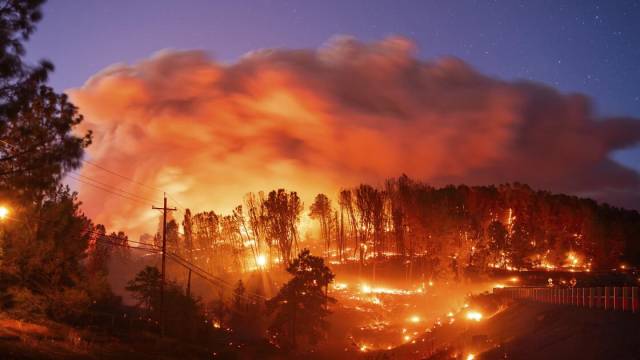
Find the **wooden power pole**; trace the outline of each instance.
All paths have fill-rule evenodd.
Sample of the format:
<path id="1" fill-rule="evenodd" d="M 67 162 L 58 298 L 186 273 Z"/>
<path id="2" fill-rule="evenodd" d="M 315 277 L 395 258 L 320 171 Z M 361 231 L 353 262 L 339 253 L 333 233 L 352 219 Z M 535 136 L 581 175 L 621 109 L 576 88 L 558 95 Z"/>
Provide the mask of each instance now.
<path id="1" fill-rule="evenodd" d="M 152 206 L 152 209 L 159 210 L 163 212 L 162 244 L 162 264 L 160 290 L 160 324 L 161 336 L 165 336 L 165 320 L 164 297 L 165 284 L 166 266 L 166 240 L 167 218 L 167 211 L 176 211 L 176 208 L 167 208 L 167 198 L 165 192 L 164 197 L 163 208 Z"/>

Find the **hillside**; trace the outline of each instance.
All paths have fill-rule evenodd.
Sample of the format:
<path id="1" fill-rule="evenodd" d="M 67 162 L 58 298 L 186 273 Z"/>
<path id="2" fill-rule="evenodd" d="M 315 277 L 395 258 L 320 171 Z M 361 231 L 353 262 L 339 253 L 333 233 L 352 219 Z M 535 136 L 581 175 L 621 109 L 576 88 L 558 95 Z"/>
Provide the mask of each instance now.
<path id="1" fill-rule="evenodd" d="M 475 322 L 464 319 L 464 312 L 456 315 L 454 323 L 438 326 L 412 344 L 382 353 L 366 354 L 366 358 L 403 359 L 448 359 L 454 357 L 465 359 L 472 353 L 477 359 L 640 359 L 640 316 L 628 313 L 619 313 L 535 303 L 507 303 L 490 295 L 476 299 L 469 308 L 482 309 L 485 315 L 481 321 Z"/>

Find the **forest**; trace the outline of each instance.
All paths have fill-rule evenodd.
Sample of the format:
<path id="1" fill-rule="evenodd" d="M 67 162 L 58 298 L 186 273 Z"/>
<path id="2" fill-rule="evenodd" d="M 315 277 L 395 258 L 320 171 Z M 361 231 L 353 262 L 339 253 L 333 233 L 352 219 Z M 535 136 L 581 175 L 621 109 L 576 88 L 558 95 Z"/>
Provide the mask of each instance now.
<path id="1" fill-rule="evenodd" d="M 101 326 L 112 329 L 126 322 L 127 336 L 148 330 L 192 342 L 232 343 L 243 336 L 257 341 L 268 335 L 268 347 L 294 349 L 302 334 L 313 345 L 327 332 L 326 318 L 334 301 L 327 292 L 336 275 L 330 270 L 344 265 L 367 266 L 391 262 L 408 266 L 411 276 L 459 281 L 497 269 L 512 271 L 543 270 L 597 271 L 640 264 L 640 214 L 584 198 L 535 189 L 520 183 L 478 186 L 454 185 L 435 187 L 404 175 L 379 183 L 345 187 L 336 194 L 317 194 L 307 207 L 298 192 L 283 189 L 247 194 L 229 214 L 186 210 L 183 218 L 161 223 L 156 233 L 133 241 L 123 232 L 97 224 L 84 214 L 77 194 L 66 183 L 67 177 L 82 168 L 86 148 L 92 144 L 92 131 L 79 132 L 83 117 L 65 94 L 59 94 L 47 84 L 53 65 L 46 60 L 34 65 L 24 62 L 24 45 L 40 20 L 42 1 L 0 1 L 0 91 L 0 311 L 16 319 L 36 319 L 83 326 Z M 143 258 L 141 254 L 158 256 L 162 248 L 162 235 L 166 229 L 167 257 L 190 270 L 188 286 L 169 278 L 166 282 L 156 266 L 146 266 L 129 279 L 125 289 L 134 301 L 127 304 L 112 288 L 109 278 L 113 258 Z M 191 291 L 191 271 L 227 287 L 227 294 L 211 304 Z M 254 285 L 235 280 L 245 275 L 278 287 L 273 294 L 258 291 Z M 269 278 L 269 272 L 285 274 L 280 284 Z"/>
<path id="2" fill-rule="evenodd" d="M 637 211 L 617 208 L 588 199 L 536 190 L 520 183 L 484 186 L 453 185 L 437 188 L 404 176 L 385 181 L 383 186 L 376 187 L 366 184 L 340 191 L 334 202 L 326 194 L 318 194 L 306 210 L 297 193 L 282 189 L 264 193 L 248 193 L 241 204 L 228 216 L 211 211 L 192 214 L 189 210 L 182 221 L 172 220 L 169 224 L 169 245 L 171 250 L 191 259 L 212 272 L 232 272 L 287 263 L 302 246 L 316 249 L 334 264 L 350 262 L 379 262 L 389 258 L 418 259 L 425 263 L 428 276 L 435 277 L 482 273 L 495 268 L 508 270 L 559 269 L 604 270 L 618 267 L 622 263 L 637 264 L 640 256 L 640 216 Z M 300 229 L 300 218 L 307 215 L 316 222 L 317 228 L 313 233 Z M 158 233 L 154 238 L 157 246 L 160 238 Z"/>

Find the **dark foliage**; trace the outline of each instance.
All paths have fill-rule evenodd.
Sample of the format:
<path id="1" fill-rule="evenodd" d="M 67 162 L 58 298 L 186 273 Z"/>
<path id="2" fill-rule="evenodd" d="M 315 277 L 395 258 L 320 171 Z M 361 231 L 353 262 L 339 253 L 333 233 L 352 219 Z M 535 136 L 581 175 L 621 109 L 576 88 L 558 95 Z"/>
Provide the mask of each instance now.
<path id="1" fill-rule="evenodd" d="M 276 313 L 269 331 L 272 338 L 278 345 L 286 349 L 295 349 L 298 344 L 297 337 L 305 337 L 312 346 L 324 337 L 328 325 L 325 318 L 330 313 L 327 307 L 328 302 L 336 302 L 333 298 L 328 297 L 326 291 L 329 284 L 333 281 L 334 275 L 328 267 L 324 265 L 324 261 L 321 257 L 312 256 L 309 251 L 305 249 L 291 263 L 286 270 L 294 277 L 283 286 L 275 297 L 267 301 L 267 309 L 269 313 Z"/>

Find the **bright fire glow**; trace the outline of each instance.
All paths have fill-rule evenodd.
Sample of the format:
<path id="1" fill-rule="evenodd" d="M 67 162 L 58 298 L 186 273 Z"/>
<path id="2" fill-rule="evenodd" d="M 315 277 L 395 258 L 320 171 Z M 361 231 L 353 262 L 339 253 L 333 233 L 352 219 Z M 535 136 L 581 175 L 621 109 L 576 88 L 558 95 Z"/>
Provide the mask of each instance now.
<path id="1" fill-rule="evenodd" d="M 473 360 L 475 359 L 475 355 L 473 354 L 468 354 L 466 358 L 466 360 Z"/>
<path id="2" fill-rule="evenodd" d="M 361 287 L 362 292 L 366 294 L 371 293 L 372 291 L 370 286 L 366 284 L 362 284 Z"/>
<path id="3" fill-rule="evenodd" d="M 421 289 L 419 288 L 415 290 L 409 290 L 392 288 L 380 287 L 373 287 L 365 283 L 360 285 L 360 291 L 364 294 L 376 294 L 399 295 L 409 295 L 418 294 L 422 293 Z"/>
<path id="4" fill-rule="evenodd" d="M 9 214 L 9 210 L 8 208 L 4 206 L 0 206 L 0 220 L 3 220 L 7 218 Z"/>
<path id="5" fill-rule="evenodd" d="M 256 259 L 256 265 L 259 267 L 263 267 L 266 265 L 267 261 L 266 257 L 263 255 L 258 255 Z"/>
<path id="6" fill-rule="evenodd" d="M 414 323 L 418 323 L 422 320 L 421 319 L 418 315 L 414 315 L 409 318 L 410 323 L 411 322 Z"/>
<path id="7" fill-rule="evenodd" d="M 466 318 L 470 320 L 476 321 L 480 321 L 481 320 L 483 316 L 482 313 L 475 311 L 468 311 L 466 315 Z"/>
<path id="8" fill-rule="evenodd" d="M 571 252 L 567 254 L 567 265 L 570 267 L 576 267 L 580 265 L 580 259 L 578 255 L 575 253 Z"/>
<path id="9" fill-rule="evenodd" d="M 334 287 L 335 290 L 344 290 L 348 288 L 348 284 L 344 283 L 335 283 L 333 287 Z"/>

